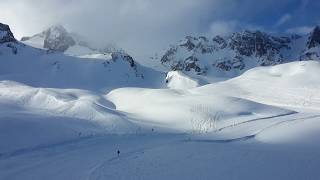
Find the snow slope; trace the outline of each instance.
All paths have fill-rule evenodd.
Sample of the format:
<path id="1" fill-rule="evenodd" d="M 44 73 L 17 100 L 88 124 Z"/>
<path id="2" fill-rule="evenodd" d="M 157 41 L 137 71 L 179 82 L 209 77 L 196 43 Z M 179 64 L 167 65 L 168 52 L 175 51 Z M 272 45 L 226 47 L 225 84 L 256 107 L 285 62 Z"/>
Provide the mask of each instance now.
<path id="1" fill-rule="evenodd" d="M 211 94 L 213 90 L 226 94 L 240 97 L 263 103 L 268 104 L 292 108 L 295 109 L 313 110 L 318 111 L 320 106 L 320 97 L 318 92 L 320 87 L 320 81 L 317 74 L 318 74 L 320 67 L 320 63 L 317 61 L 300 61 L 269 67 L 261 67 L 250 70 L 241 76 L 221 83 L 207 85 L 199 88 L 200 93 Z"/>
<path id="2" fill-rule="evenodd" d="M 0 65 L 0 80 L 11 80 L 37 87 L 64 88 L 74 88 L 96 90 L 108 90 L 120 87 L 132 86 L 139 87 L 161 87 L 164 82 L 162 74 L 154 70 L 144 67 L 130 59 L 130 57 L 121 53 L 89 55 L 78 57 L 70 56 L 60 53 L 53 53 L 46 51 L 37 49 L 18 43 L 11 44 L 16 48 L 17 54 L 13 54 L 11 49 L 4 44 L 0 45 L 1 58 Z"/>
<path id="3" fill-rule="evenodd" d="M 107 101 L 100 96 L 88 91 L 73 89 L 59 89 L 35 88 L 21 84 L 9 81 L 0 81 L 0 139 L 2 139 L 0 146 L 2 153 L 25 148 L 29 148 L 35 146 L 55 143 L 72 139 L 82 138 L 88 136 L 107 134 L 135 133 L 137 127 L 121 114 L 114 110 L 113 104 Z"/>

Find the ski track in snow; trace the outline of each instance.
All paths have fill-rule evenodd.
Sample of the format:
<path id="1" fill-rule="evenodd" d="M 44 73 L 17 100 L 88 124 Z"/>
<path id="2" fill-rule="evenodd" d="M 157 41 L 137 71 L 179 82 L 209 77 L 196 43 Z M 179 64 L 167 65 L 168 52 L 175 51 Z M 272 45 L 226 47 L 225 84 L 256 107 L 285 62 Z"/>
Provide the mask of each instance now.
<path id="1" fill-rule="evenodd" d="M 221 131 L 225 129 L 233 127 L 239 125 L 253 122 L 261 120 L 264 120 L 276 118 L 286 116 L 292 115 L 298 113 L 296 112 L 290 112 L 292 113 L 288 113 L 272 116 L 259 118 L 253 119 L 246 121 L 237 123 L 227 126 L 226 126 L 222 128 L 220 128 L 214 131 Z"/>
<path id="2" fill-rule="evenodd" d="M 102 135 L 100 136 L 91 136 L 83 137 L 67 141 L 57 143 L 53 144 L 48 144 L 40 145 L 33 147 L 21 149 L 16 150 L 12 152 L 8 152 L 2 153 L 0 155 L 0 160 L 5 160 L 13 157 L 20 156 L 21 156 L 39 151 L 39 152 L 47 149 L 58 148 L 64 146 L 73 144 L 81 142 L 85 140 L 91 139 L 94 138 L 101 137 Z"/>
<path id="3" fill-rule="evenodd" d="M 287 120 L 283 120 L 279 122 L 276 122 L 268 126 L 261 129 L 256 130 L 256 133 L 242 137 L 235 138 L 231 139 L 225 138 L 227 139 L 215 139 L 195 140 L 191 140 L 193 141 L 200 142 L 204 142 L 223 143 L 228 143 L 233 142 L 244 141 L 248 140 L 253 139 L 258 135 L 264 132 L 265 131 L 275 127 L 283 124 L 290 123 L 297 121 L 303 121 L 309 119 L 320 118 L 320 115 L 311 115 L 313 116 L 308 116 L 304 117 L 291 119 Z M 219 129 L 216 131 L 223 131 L 224 129 L 231 128 L 237 128 L 237 125 L 245 124 L 255 122 L 253 121 L 257 121 L 257 119 L 253 119 L 255 120 L 251 120 L 237 124 L 234 126 L 230 126 Z M 281 116 L 277 116 L 266 118 L 260 118 L 260 120 L 263 119 L 270 119 L 285 116 L 287 115 L 280 115 Z M 286 114 L 288 115 L 295 114 L 297 113 L 290 113 L 292 114 Z"/>
<path id="4" fill-rule="evenodd" d="M 127 161 L 131 159 L 136 159 L 143 155 L 144 155 L 145 151 L 152 151 L 152 149 L 156 149 L 156 148 L 169 146 L 175 144 L 173 145 L 177 145 L 186 142 L 183 140 L 175 140 L 172 142 L 167 142 L 163 144 L 150 147 L 146 147 L 138 149 L 128 152 L 122 154 L 122 153 L 118 156 L 113 157 L 105 159 L 103 162 L 96 164 L 91 170 L 90 168 L 89 174 L 87 180 L 97 180 L 101 178 L 99 177 L 105 178 L 101 176 L 100 175 L 104 168 L 105 168 L 108 166 L 113 165 L 118 163 L 122 163 Z"/>
<path id="5" fill-rule="evenodd" d="M 124 161 L 123 162 L 129 159 L 130 158 L 139 158 L 139 156 L 144 154 L 144 151 L 147 149 L 142 148 L 144 149 L 140 149 L 125 153 L 121 154 L 119 157 L 117 156 L 110 158 L 107 159 L 100 163 L 96 164 L 93 168 L 89 170 L 89 174 L 87 180 L 100 179 L 101 176 L 99 171 L 107 166 L 111 164 L 120 163 L 120 161 Z"/>

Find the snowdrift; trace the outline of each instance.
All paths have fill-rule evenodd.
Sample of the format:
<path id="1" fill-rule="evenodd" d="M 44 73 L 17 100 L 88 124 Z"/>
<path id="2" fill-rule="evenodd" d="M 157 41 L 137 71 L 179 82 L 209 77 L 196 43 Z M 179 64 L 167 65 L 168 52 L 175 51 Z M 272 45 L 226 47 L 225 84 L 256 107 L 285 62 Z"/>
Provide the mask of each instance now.
<path id="1" fill-rule="evenodd" d="M 0 81 L 0 137 L 1 141 L 0 145 L 1 153 L 23 148 L 49 144 L 98 135 L 107 134 L 124 134 L 136 133 L 137 126 L 130 122 L 126 117 L 114 110 L 113 104 L 107 101 L 102 97 L 91 92 L 83 90 L 71 89 L 58 89 L 36 88 L 10 81 Z"/>

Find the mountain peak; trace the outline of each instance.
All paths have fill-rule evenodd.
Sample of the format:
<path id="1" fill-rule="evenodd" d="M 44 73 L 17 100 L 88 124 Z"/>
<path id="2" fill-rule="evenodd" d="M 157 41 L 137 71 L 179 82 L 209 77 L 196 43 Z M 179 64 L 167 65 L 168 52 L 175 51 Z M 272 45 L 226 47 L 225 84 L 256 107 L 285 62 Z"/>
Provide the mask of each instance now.
<path id="1" fill-rule="evenodd" d="M 320 27 L 318 26 L 316 26 L 312 31 L 309 37 L 307 44 L 308 49 L 310 49 L 316 47 L 320 45 Z"/>
<path id="2" fill-rule="evenodd" d="M 56 25 L 51 27 L 42 33 L 45 35 L 44 46 L 44 48 L 55 51 L 63 52 L 69 48 L 71 46 L 75 45 L 75 41 L 65 28 L 61 25 Z"/>
<path id="3" fill-rule="evenodd" d="M 9 26 L 5 24 L 0 23 L 0 43 L 10 42 L 14 42 L 17 40 L 14 37 L 13 33 L 11 31 Z"/>
<path id="4" fill-rule="evenodd" d="M 35 45 L 40 47 L 37 48 L 44 48 L 52 51 L 63 52 L 67 50 L 70 47 L 76 44 L 76 40 L 73 38 L 72 34 L 67 31 L 62 25 L 54 25 L 40 33 L 35 35 L 31 37 L 25 37 L 21 38 L 21 41 L 34 41 L 31 39 L 36 39 L 36 43 L 40 39 L 42 39 L 43 43 L 39 44 Z"/>
<path id="5" fill-rule="evenodd" d="M 71 46 L 75 45 L 75 41 L 65 28 L 61 25 L 55 25 L 44 31 L 45 36 L 44 45 L 43 47 L 48 49 L 50 50 L 63 52 L 69 48 Z"/>

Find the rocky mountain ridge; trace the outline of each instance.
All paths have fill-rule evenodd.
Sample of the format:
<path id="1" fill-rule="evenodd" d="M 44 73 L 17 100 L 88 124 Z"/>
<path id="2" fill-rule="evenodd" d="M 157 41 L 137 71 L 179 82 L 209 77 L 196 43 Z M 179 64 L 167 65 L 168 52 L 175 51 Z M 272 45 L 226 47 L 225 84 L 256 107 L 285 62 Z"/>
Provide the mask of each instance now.
<path id="1" fill-rule="evenodd" d="M 250 31 L 248 30 L 234 33 L 228 36 L 217 36 L 210 38 L 203 36 L 198 37 L 188 36 L 184 39 L 173 45 L 161 55 L 154 58 L 159 60 L 162 64 L 168 68 L 168 71 L 173 70 L 177 70 L 182 71 L 188 74 L 201 75 L 213 74 L 215 75 L 222 76 L 226 75 L 234 76 L 238 75 L 251 68 L 259 66 L 270 66 L 298 60 L 320 60 L 320 29 L 317 25 L 310 34 L 303 36 L 295 34 L 284 36 L 278 36 L 259 31 Z"/>

